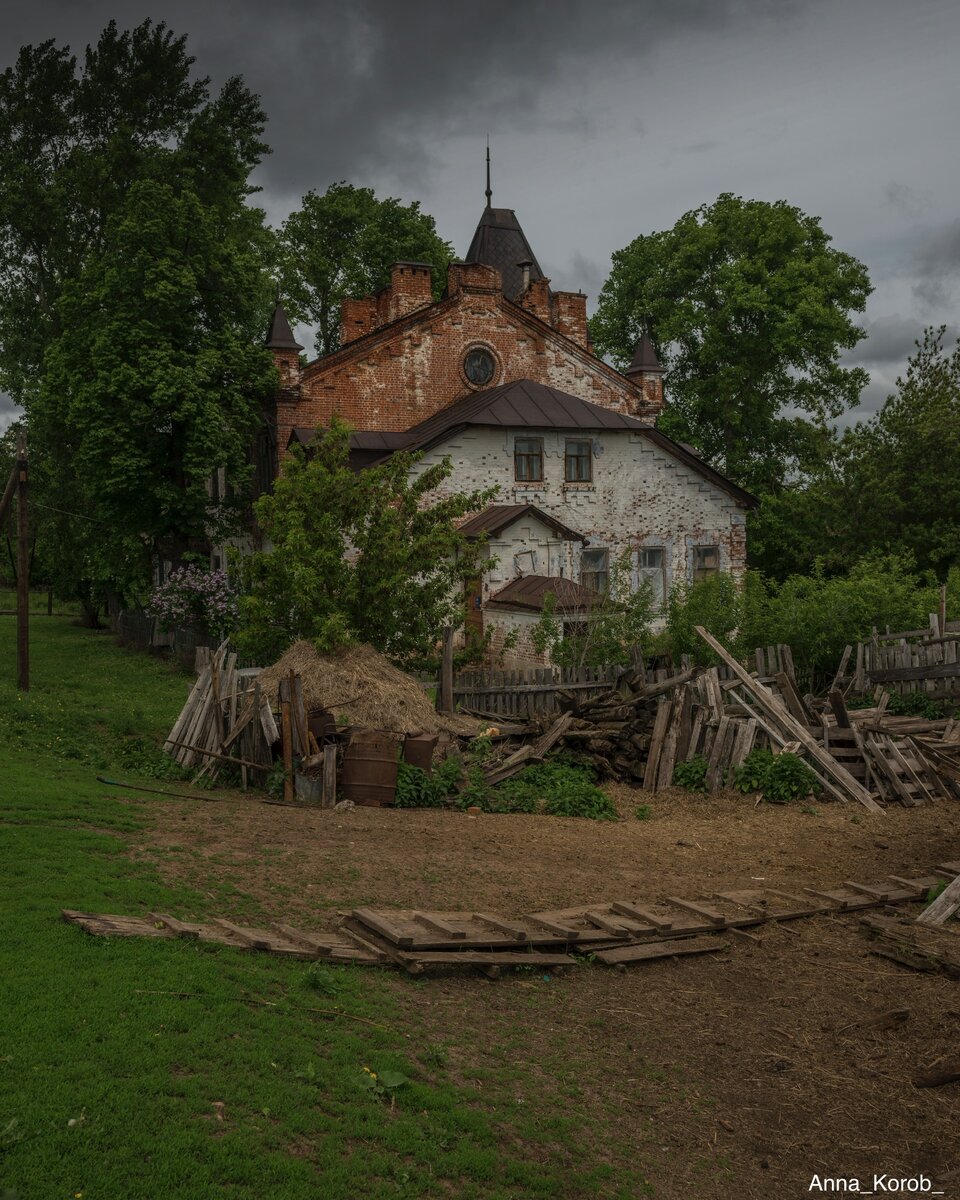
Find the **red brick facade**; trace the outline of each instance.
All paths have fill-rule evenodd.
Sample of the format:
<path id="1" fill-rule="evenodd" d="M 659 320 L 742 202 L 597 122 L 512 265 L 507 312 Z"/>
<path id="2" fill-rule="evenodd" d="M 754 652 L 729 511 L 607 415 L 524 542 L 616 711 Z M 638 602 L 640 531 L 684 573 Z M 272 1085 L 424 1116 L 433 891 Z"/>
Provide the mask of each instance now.
<path id="1" fill-rule="evenodd" d="M 472 349 L 483 348 L 492 355 L 496 371 L 485 387 L 526 378 L 652 422 L 663 405 L 661 373 L 622 375 L 594 355 L 588 341 L 585 297 L 580 293 L 552 292 L 546 279 L 533 280 L 515 304 L 503 295 L 499 271 L 480 263 L 451 263 L 446 294 L 438 303 L 432 300 L 430 267 L 419 263 L 398 263 L 392 268 L 391 283 L 376 296 L 344 301 L 340 349 L 301 368 L 295 351 L 273 349 L 282 383 L 277 398 L 277 448 L 282 458 L 293 427 L 323 427 L 337 414 L 358 430 L 400 431 L 411 427 L 475 389 L 464 372 L 464 359 Z"/>

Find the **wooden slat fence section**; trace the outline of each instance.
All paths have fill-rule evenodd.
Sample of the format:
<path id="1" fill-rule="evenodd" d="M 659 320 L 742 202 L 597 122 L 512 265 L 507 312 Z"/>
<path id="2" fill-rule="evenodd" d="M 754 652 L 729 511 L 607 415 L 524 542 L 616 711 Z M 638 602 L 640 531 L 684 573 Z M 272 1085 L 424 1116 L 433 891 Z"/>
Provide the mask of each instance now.
<path id="1" fill-rule="evenodd" d="M 617 683 L 624 667 L 576 668 L 541 667 L 537 668 L 506 670 L 489 670 L 462 672 L 454 679 L 454 701 L 456 706 L 512 721 L 521 721 L 554 715 L 558 710 L 556 695 L 559 690 L 578 692 L 585 698 L 604 693 Z M 665 679 L 670 672 L 662 672 Z"/>
<path id="2" fill-rule="evenodd" d="M 939 697 L 960 695 L 960 633 L 952 632 L 948 631 L 944 636 L 929 636 L 920 641 L 910 640 L 911 631 L 896 640 L 878 636 L 858 646 L 858 661 L 862 660 L 863 681 L 868 687 L 880 684 L 893 691 L 903 693 L 919 691 Z"/>

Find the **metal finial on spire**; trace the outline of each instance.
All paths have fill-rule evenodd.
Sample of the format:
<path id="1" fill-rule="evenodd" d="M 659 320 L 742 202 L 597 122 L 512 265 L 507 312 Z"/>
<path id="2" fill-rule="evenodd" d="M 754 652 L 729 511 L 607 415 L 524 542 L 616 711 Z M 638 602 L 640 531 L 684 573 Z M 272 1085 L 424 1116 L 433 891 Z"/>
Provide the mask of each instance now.
<path id="1" fill-rule="evenodd" d="M 490 209 L 492 196 L 490 166 L 490 157 L 489 136 L 487 140 L 486 157 L 486 189 L 485 193 L 486 199 L 486 207 Z"/>

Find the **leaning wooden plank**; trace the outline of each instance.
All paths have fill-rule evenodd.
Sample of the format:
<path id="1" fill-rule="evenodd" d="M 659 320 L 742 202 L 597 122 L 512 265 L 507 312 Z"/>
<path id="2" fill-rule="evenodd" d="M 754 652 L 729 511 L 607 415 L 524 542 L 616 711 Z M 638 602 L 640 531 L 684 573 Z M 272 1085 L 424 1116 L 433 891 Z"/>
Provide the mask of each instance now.
<path id="1" fill-rule="evenodd" d="M 167 740 L 164 744 L 163 748 L 166 752 L 168 743 L 172 739 L 179 739 L 209 683 L 209 678 L 205 678 L 202 672 L 200 676 L 195 682 Z"/>
<path id="2" fill-rule="evenodd" d="M 655 789 L 656 784 L 661 746 L 666 733 L 671 711 L 671 704 L 667 701 L 661 701 L 657 709 L 643 780 L 643 789 L 651 791 Z"/>
<path id="3" fill-rule="evenodd" d="M 596 952 L 595 957 L 598 961 L 608 965 L 624 964 L 679 956 L 718 952 L 728 948 L 729 943 L 709 936 L 679 939 L 622 947 Z"/>
<path id="4" fill-rule="evenodd" d="M 918 924 L 930 926 L 940 926 L 960 908 L 960 876 L 957 876 L 944 890 L 916 919 Z"/>
<path id="5" fill-rule="evenodd" d="M 882 813 L 883 809 L 863 786 L 815 742 L 807 729 L 794 719 L 765 686 L 754 680 L 717 640 L 702 627 L 697 625 L 696 632 L 722 659 L 738 678 L 754 695 L 757 705 L 795 739 L 799 741 L 809 755 L 843 792 L 857 800 L 871 811 Z"/>
<path id="6" fill-rule="evenodd" d="M 661 790 L 672 785 L 674 767 L 677 756 L 680 728 L 683 716 L 686 687 L 675 693 L 672 703 L 671 713 L 659 759 L 656 783 L 656 790 Z"/>
<path id="7" fill-rule="evenodd" d="M 796 720 L 808 726 L 812 723 L 812 717 L 805 705 L 791 677 L 786 672 L 782 671 L 775 675 L 777 684 L 789 710 Z"/>
<path id="8" fill-rule="evenodd" d="M 291 942 L 312 951 L 319 957 L 331 961 L 351 961 L 373 963 L 383 961 L 385 956 L 380 952 L 374 953 L 357 945 L 353 939 L 336 933 L 311 934 L 281 922 L 275 922 L 273 928 Z"/>
<path id="9" fill-rule="evenodd" d="M 709 759 L 705 780 L 706 789 L 711 792 L 723 784 L 731 742 L 731 736 L 735 736 L 736 730 L 736 719 L 724 715 L 720 720 Z"/>

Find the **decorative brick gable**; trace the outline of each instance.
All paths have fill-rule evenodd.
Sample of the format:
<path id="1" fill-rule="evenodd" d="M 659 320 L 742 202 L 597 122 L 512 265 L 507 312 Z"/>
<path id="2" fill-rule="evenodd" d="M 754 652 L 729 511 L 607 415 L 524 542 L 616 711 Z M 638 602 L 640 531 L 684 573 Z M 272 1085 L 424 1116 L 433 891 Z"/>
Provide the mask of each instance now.
<path id="1" fill-rule="evenodd" d="M 652 421 L 662 407 L 662 389 L 646 386 L 643 380 L 626 378 L 594 355 L 587 345 L 585 297 L 575 293 L 549 293 L 546 280 L 534 281 L 517 305 L 503 296 L 499 271 L 480 263 L 453 263 L 449 268 L 447 294 L 440 302 L 431 302 L 429 266 L 400 262 L 392 270 L 391 284 L 375 297 L 343 303 L 343 344 L 340 349 L 307 365 L 300 373 L 298 391 L 286 383 L 277 400 L 278 444 L 282 454 L 293 428 L 325 426 L 337 414 L 358 430 L 405 431 L 475 389 L 465 374 L 464 361 L 471 349 L 487 350 L 494 362 L 494 374 L 485 387 L 525 377 L 610 408 Z"/>

